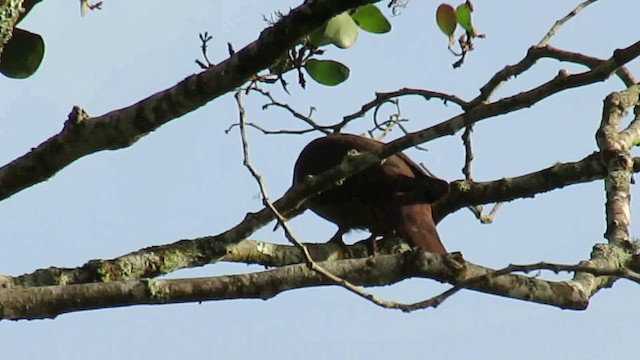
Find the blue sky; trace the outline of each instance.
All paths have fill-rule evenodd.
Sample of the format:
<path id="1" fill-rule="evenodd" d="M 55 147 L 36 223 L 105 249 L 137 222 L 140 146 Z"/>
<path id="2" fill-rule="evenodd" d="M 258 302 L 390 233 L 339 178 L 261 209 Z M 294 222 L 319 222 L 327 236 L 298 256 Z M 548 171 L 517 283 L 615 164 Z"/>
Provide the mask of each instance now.
<path id="1" fill-rule="evenodd" d="M 0 322 L 0 349 L 10 359 L 100 359 L 146 357 L 160 359 L 217 357 L 222 358 L 328 358 L 454 358 L 585 359 L 629 357 L 634 351 L 639 311 L 640 287 L 621 280 L 612 288 L 596 294 L 586 312 L 568 311 L 467 291 L 457 294 L 438 308 L 408 314 L 379 308 L 337 287 L 328 287 L 286 292 L 269 301 L 245 300 L 162 306 L 143 306 L 66 314 L 53 320 Z M 228 95 L 166 125 L 127 149 L 93 154 L 74 163 L 49 180 L 18 193 L 0 204 L 0 227 L 4 235 L 0 274 L 17 275 L 50 266 L 78 266 L 90 259 L 115 257 L 147 246 L 218 233 L 241 221 L 247 212 L 261 209 L 257 185 L 243 167 L 238 131 L 223 132 L 239 119 L 233 97 Z M 37 74 L 24 81 L 1 78 L 0 164 L 13 160 L 60 130 L 73 104 L 96 116 L 129 105 L 200 70 L 192 61 L 200 56 L 198 33 L 207 31 L 213 36 L 209 57 L 215 62 L 225 59 L 228 41 L 237 49 L 256 39 L 263 26 L 262 15 L 296 6 L 298 1 L 230 1 L 150 2 L 105 0 L 104 9 L 81 18 L 77 1 L 44 1 L 20 25 L 44 36 L 48 52 Z M 289 76 L 291 96 L 273 86 L 274 95 L 305 113 L 313 105 L 317 122 L 332 124 L 373 98 L 374 92 L 413 87 L 452 93 L 470 100 L 495 72 L 520 60 L 557 19 L 565 15 L 577 2 L 536 1 L 504 2 L 475 2 L 474 25 L 486 35 L 459 70 L 450 68 L 455 59 L 446 49 L 446 39 L 435 26 L 434 13 L 439 2 L 415 0 L 392 21 L 393 31 L 383 36 L 364 33 L 350 50 L 329 49 L 325 57 L 340 60 L 352 68 L 349 81 L 333 89 L 310 82 L 306 91 L 295 86 L 295 76 Z M 466 209 L 449 216 L 438 227 L 447 249 L 462 252 L 469 261 L 493 267 L 541 261 L 572 263 L 587 257 L 594 243 L 604 241 L 604 194 L 602 181 L 560 190 L 504 205 L 491 225 L 480 225 Z M 596 149 L 594 134 L 600 121 L 602 101 L 608 93 L 623 89 L 620 81 L 613 79 L 586 88 L 567 91 L 519 112 L 484 121 L 474 129 L 474 179 L 488 180 L 531 172 L 558 162 L 579 160 Z M 597 2 L 561 28 L 551 45 L 604 58 L 638 40 L 635 24 L 640 3 Z M 301 136 L 267 136 L 251 131 L 252 160 L 265 179 L 272 197 L 279 197 L 291 184 L 293 163 L 305 143 L 320 134 Z M 408 154 L 445 180 L 460 179 L 464 156 L 459 134 L 427 143 L 428 152 L 410 150 Z M 458 113 L 456 106 L 406 97 L 400 101 L 411 130 L 427 127 Z M 547 59 L 500 89 L 494 99 L 519 92 L 551 79 L 561 68 L 576 73 L 584 68 Z M 431 281 L 415 280 L 370 291 L 386 298 L 407 302 L 427 298 L 446 287 Z M 253 95 L 245 100 L 249 120 L 273 129 L 302 126 L 282 110 L 260 110 L 265 100 Z M 318 242 L 330 238 L 336 227 L 310 213 L 291 221 L 296 233 L 303 241 Z M 243 265 L 217 264 L 175 273 L 169 277 L 207 276 L 261 270 Z M 285 243 L 284 235 L 268 226 L 250 238 Z M 345 130 L 358 134 L 371 126 L 371 113 Z M 640 75 L 637 60 L 628 67 Z M 632 221 L 631 234 L 638 234 L 637 224 Z M 381 115 L 388 116 L 393 109 L 383 108 Z M 351 240 L 367 236 L 357 232 Z"/>

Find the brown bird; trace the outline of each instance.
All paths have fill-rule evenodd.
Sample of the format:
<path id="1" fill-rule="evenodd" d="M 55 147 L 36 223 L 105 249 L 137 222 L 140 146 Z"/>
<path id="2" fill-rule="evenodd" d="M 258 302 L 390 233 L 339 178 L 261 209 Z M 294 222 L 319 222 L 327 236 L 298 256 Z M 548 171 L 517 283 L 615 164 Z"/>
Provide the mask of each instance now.
<path id="1" fill-rule="evenodd" d="M 431 177 L 403 153 L 398 153 L 388 158 L 380 165 L 373 166 L 346 179 L 343 183 L 313 197 L 306 202 L 305 206 L 323 218 L 336 224 L 339 228 L 330 241 L 344 245 L 342 237 L 345 233 L 353 229 L 368 229 L 371 233 L 371 248 L 375 253 L 375 238 L 396 232 L 410 241 L 414 246 L 433 253 L 447 253 L 437 233 L 431 210 L 431 203 L 438 200 L 448 192 L 449 187 L 448 182 Z M 375 140 L 351 134 L 337 133 L 313 140 L 302 151 L 295 163 L 293 185 L 303 181 L 309 175 L 318 175 L 338 165 L 349 151 L 368 152 L 379 148 L 385 144 Z"/>

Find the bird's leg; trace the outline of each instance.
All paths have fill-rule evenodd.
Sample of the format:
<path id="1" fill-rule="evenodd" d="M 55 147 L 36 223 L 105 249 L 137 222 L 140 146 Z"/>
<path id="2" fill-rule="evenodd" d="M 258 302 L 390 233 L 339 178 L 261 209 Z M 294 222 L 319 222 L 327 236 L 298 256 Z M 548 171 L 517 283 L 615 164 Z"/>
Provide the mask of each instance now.
<path id="1" fill-rule="evenodd" d="M 327 243 L 332 243 L 337 245 L 340 246 L 345 253 L 349 253 L 349 250 L 347 246 L 344 242 L 343 239 L 343 235 L 349 231 L 349 229 L 339 227 L 337 231 L 331 238 Z"/>
<path id="2" fill-rule="evenodd" d="M 376 239 L 378 236 L 378 235 L 374 233 L 373 232 L 369 238 L 364 241 L 369 241 L 369 248 L 371 255 L 371 256 L 375 256 L 375 255 L 377 251 L 377 246 Z"/>
<path id="3" fill-rule="evenodd" d="M 328 242 L 340 245 L 345 246 L 345 244 L 342 237 L 347 232 L 345 229 L 341 228 L 340 227 L 337 231 Z"/>
<path id="4" fill-rule="evenodd" d="M 365 239 L 359 241 L 355 244 L 366 243 L 369 252 L 371 256 L 375 256 L 375 254 L 377 251 L 377 247 L 376 238 L 380 235 L 373 233 L 372 232 L 371 236 Z"/>

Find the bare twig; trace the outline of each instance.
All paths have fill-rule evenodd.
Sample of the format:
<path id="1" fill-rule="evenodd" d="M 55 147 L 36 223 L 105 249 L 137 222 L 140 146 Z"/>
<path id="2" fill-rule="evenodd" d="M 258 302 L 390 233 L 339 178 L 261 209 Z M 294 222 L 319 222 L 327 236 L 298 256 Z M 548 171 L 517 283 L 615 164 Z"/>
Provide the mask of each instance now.
<path id="1" fill-rule="evenodd" d="M 474 215 L 482 224 L 491 224 L 498 210 L 502 206 L 503 202 L 496 202 L 488 214 L 483 214 L 484 208 L 482 205 L 469 206 L 468 208 Z"/>
<path id="2" fill-rule="evenodd" d="M 578 5 L 570 12 L 565 16 L 555 22 L 555 23 L 550 29 L 543 37 L 537 45 L 539 47 L 547 45 L 549 41 L 555 34 L 562 25 L 567 22 L 575 16 L 582 10 L 598 0 L 586 0 Z"/>
<path id="3" fill-rule="evenodd" d="M 395 127 L 399 128 L 406 136 L 409 131 L 401 124 L 410 120 L 402 117 L 400 103 L 399 99 L 391 98 L 380 103 L 374 108 L 373 119 L 374 127 L 367 131 L 370 137 L 379 141 L 381 141 L 392 132 Z M 381 107 L 387 103 L 393 104 L 395 108 L 395 112 L 389 115 L 388 119 L 380 123 L 378 120 L 378 113 Z M 377 130 L 382 132 L 377 135 L 373 133 Z M 425 150 L 427 149 L 417 147 L 421 150 Z"/>
<path id="4" fill-rule="evenodd" d="M 294 109 L 289 105 L 276 100 L 270 92 L 263 89 L 259 87 L 251 87 L 246 90 L 256 92 L 267 98 L 270 102 L 263 105 L 261 109 L 265 110 L 273 106 L 283 109 L 287 111 L 294 117 L 302 121 L 311 127 L 310 129 L 304 131 L 307 132 L 316 130 L 326 134 L 331 133 L 332 126 L 324 126 L 319 124 L 312 119 L 313 112 L 316 111 L 314 107 L 309 107 L 309 113 L 306 115 L 299 112 Z"/>
<path id="5" fill-rule="evenodd" d="M 285 129 L 277 130 L 270 130 L 263 127 L 257 124 L 248 121 L 245 125 L 253 128 L 261 132 L 266 135 L 280 135 L 284 134 L 291 135 L 298 135 L 312 132 L 317 131 L 317 129 L 295 130 L 289 130 Z M 224 130 L 226 134 L 229 134 L 234 127 L 239 127 L 240 125 L 239 123 L 235 123 L 230 125 L 227 129 Z"/>
<path id="6" fill-rule="evenodd" d="M 474 158 L 473 151 L 472 153 L 471 135 L 473 130 L 473 126 L 474 125 L 470 124 L 465 127 L 465 131 L 463 133 L 462 138 L 465 151 L 465 161 L 462 170 L 465 180 L 472 180 L 471 171 L 471 163 Z"/>
<path id="7" fill-rule="evenodd" d="M 420 89 L 404 88 L 396 91 L 383 93 L 384 92 L 379 92 L 375 93 L 375 99 L 363 105 L 360 110 L 352 114 L 343 117 L 343 121 L 335 125 L 342 127 L 352 120 L 364 116 L 368 111 L 377 107 L 390 99 L 403 96 L 412 95 L 422 96 L 426 101 L 434 98 L 443 100 L 445 105 L 451 102 L 459 106 L 464 110 L 467 106 L 467 102 L 457 96 L 439 92 Z"/>
<path id="8" fill-rule="evenodd" d="M 203 57 L 206 63 L 206 64 L 201 61 L 198 59 L 195 60 L 196 64 L 197 64 L 204 70 L 205 70 L 213 66 L 215 66 L 215 64 L 210 61 L 207 54 L 208 50 L 208 42 L 212 40 L 212 36 L 211 36 L 207 33 L 209 32 L 199 33 L 199 37 L 201 44 L 200 46 Z"/>
<path id="9" fill-rule="evenodd" d="M 462 138 L 465 150 L 465 162 L 462 171 L 466 182 L 473 182 L 471 171 L 471 163 L 474 158 L 472 150 L 471 137 L 473 129 L 473 125 L 468 125 L 463 133 Z M 482 224 L 488 224 L 492 223 L 497 210 L 501 207 L 502 203 L 498 202 L 493 207 L 489 214 L 483 214 L 483 206 L 481 205 L 467 207 Z"/>
<path id="10" fill-rule="evenodd" d="M 493 206 L 489 213 L 485 215 L 482 215 L 480 218 L 481 223 L 486 224 L 492 223 L 495 216 L 497 212 L 502 205 L 504 203 L 500 202 L 496 202 Z"/>
<path id="11" fill-rule="evenodd" d="M 544 262 L 537 263 L 524 265 L 511 264 L 495 273 L 499 275 L 517 272 L 529 273 L 534 271 L 545 270 L 551 271 L 557 274 L 561 272 L 588 273 L 597 276 L 612 276 L 621 278 L 640 284 L 640 274 L 632 270 L 625 268 L 605 268 L 579 264 L 574 265 L 568 264 L 560 264 Z"/>
<path id="12" fill-rule="evenodd" d="M 401 9 L 405 9 L 410 1 L 411 0 L 390 0 L 388 4 L 387 5 L 388 8 L 391 8 L 393 16 L 397 16 L 401 13 Z"/>
<path id="13" fill-rule="evenodd" d="M 380 141 L 383 138 L 392 130 L 393 126 L 401 121 L 407 121 L 401 118 L 401 111 L 399 101 L 398 99 L 388 99 L 388 100 L 379 104 L 374 108 L 373 117 L 374 128 L 369 131 L 370 135 L 375 130 L 379 130 L 383 132 L 383 134 L 379 136 L 375 137 L 375 139 Z M 379 123 L 378 118 L 378 114 L 381 108 L 385 103 L 389 103 L 395 106 L 395 112 L 391 114 L 387 120 L 381 124 Z"/>

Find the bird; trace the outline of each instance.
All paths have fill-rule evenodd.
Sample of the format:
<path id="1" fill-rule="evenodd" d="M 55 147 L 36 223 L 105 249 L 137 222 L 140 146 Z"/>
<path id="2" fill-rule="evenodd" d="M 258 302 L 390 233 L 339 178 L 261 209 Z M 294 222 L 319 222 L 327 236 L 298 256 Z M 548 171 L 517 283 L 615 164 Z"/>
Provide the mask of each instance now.
<path id="1" fill-rule="evenodd" d="M 400 152 L 387 158 L 379 165 L 375 165 L 350 177 L 333 187 L 308 199 L 303 206 L 311 210 L 321 217 L 337 225 L 338 229 L 329 241 L 344 246 L 343 234 L 355 229 L 366 229 L 372 234 L 367 240 L 374 255 L 376 250 L 376 238 L 396 233 L 406 239 L 415 247 L 433 253 L 444 254 L 446 250 L 438 234 L 432 215 L 431 204 L 446 195 L 450 183 L 430 176 L 404 153 Z M 382 147 L 384 143 L 358 135 L 345 133 L 334 133 L 311 141 L 301 152 L 294 166 L 293 185 L 299 184 L 308 177 L 318 175 L 338 165 L 350 151 L 365 152 L 372 151 Z"/>

